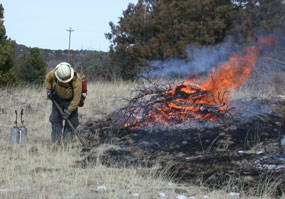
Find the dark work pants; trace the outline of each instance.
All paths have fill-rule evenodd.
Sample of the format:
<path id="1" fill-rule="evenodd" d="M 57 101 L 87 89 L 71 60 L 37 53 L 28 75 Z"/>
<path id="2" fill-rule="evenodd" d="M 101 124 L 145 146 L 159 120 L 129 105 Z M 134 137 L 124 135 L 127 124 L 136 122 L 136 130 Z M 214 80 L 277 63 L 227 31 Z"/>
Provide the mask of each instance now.
<path id="1" fill-rule="evenodd" d="M 52 107 L 52 111 L 49 119 L 51 123 L 52 131 L 51 135 L 52 141 L 53 142 L 58 142 L 58 144 L 61 140 L 65 143 L 69 143 L 73 140 L 74 134 L 72 128 L 68 125 L 67 121 L 63 120 L 62 116 L 55 105 L 53 103 Z M 72 124 L 75 129 L 79 124 L 78 113 L 78 109 L 74 110 L 76 111 L 73 111 L 68 119 Z M 62 110 L 67 109 L 70 103 L 70 101 L 64 101 L 57 98 L 54 100 L 58 103 Z"/>

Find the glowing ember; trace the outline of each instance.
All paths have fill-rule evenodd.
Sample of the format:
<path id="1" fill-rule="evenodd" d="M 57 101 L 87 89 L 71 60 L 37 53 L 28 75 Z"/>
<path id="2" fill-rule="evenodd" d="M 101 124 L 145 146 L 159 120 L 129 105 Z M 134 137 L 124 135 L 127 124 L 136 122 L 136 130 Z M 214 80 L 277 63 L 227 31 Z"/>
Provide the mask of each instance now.
<path id="1" fill-rule="evenodd" d="M 248 78 L 253 69 L 258 54 L 264 45 L 271 44 L 274 40 L 269 37 L 263 39 L 258 46 L 250 46 L 246 48 L 244 55 L 234 55 L 230 56 L 228 61 L 222 64 L 217 68 L 212 67 L 210 76 L 201 84 L 194 83 L 192 79 L 184 82 L 171 88 L 155 88 L 143 91 L 135 98 L 131 102 L 124 112 L 127 121 L 124 126 L 135 128 L 153 124 L 161 124 L 169 126 L 174 124 L 176 125 L 187 122 L 202 121 L 200 120 L 216 121 L 218 118 L 222 120 L 227 112 L 228 99 L 232 91 L 242 85 Z"/>

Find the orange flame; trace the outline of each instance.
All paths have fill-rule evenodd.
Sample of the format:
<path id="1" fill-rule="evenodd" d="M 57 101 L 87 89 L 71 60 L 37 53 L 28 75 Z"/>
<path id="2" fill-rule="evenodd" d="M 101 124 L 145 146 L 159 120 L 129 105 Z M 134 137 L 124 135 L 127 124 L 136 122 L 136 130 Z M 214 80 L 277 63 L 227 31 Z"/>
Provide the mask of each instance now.
<path id="1" fill-rule="evenodd" d="M 200 87 L 211 92 L 217 102 L 220 102 L 220 99 L 218 97 L 218 93 L 223 92 L 228 92 L 229 96 L 230 92 L 239 87 L 247 80 L 254 67 L 255 62 L 257 57 L 258 48 L 254 46 L 250 46 L 252 47 L 247 47 L 245 51 L 245 55 L 241 56 L 242 55 L 232 55 L 227 62 L 221 64 L 218 70 L 211 74 L 211 77 L 206 80 Z M 226 100 L 229 98 L 224 98 Z M 223 102 L 227 103 L 227 101 Z"/>
<path id="2" fill-rule="evenodd" d="M 246 47 L 244 55 L 232 55 L 227 62 L 223 63 L 217 68 L 212 67 L 210 76 L 204 82 L 199 85 L 190 80 L 184 82 L 167 91 L 164 95 L 170 97 L 175 100 L 166 101 L 154 107 L 155 110 L 150 110 L 144 117 L 143 121 L 137 120 L 131 124 L 127 124 L 124 126 L 129 126 L 129 125 L 137 127 L 141 125 L 151 124 L 156 122 L 160 122 L 166 125 L 170 125 L 174 123 L 180 123 L 191 118 L 191 121 L 206 120 L 214 121 L 219 118 L 219 113 L 223 113 L 227 106 L 229 97 L 232 91 L 242 85 L 248 78 L 252 71 L 259 52 L 264 46 L 272 44 L 274 40 L 272 37 L 267 37 L 262 39 L 259 45 Z M 216 109 L 213 111 L 209 111 L 209 108 Z"/>

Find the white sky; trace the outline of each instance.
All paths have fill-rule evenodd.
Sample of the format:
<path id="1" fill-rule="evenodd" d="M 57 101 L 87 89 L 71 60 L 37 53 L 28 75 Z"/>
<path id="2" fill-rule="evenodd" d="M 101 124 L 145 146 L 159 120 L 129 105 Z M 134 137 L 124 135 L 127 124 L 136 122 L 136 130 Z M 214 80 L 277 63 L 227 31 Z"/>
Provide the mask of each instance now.
<path id="1" fill-rule="evenodd" d="M 71 41 L 70 48 L 73 50 L 86 50 L 109 51 L 110 42 L 105 37 L 104 33 L 109 33 L 111 30 L 109 24 L 110 21 L 117 23 L 123 12 L 127 7 L 130 2 L 136 4 L 139 0 L 84 0 L 80 1 L 70 0 L 47 0 L 43 1 L 39 0 L 1 0 L 0 3 L 4 8 L 4 23 L 6 30 L 6 34 L 10 39 L 15 40 L 18 44 L 22 44 L 28 47 L 36 47 L 46 49 L 60 50 L 68 49 L 69 41 L 69 33 L 67 29 L 71 28 L 75 30 L 71 34 Z"/>

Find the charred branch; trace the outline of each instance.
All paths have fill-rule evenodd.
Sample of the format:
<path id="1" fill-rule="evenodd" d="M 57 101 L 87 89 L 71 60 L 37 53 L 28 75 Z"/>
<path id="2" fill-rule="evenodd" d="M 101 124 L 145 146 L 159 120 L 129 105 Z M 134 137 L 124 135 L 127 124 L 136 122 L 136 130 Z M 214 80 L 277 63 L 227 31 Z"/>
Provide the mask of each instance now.
<path id="1" fill-rule="evenodd" d="M 224 93 L 219 93 L 219 99 L 220 103 L 217 103 L 214 96 L 209 91 L 201 89 L 196 85 L 186 85 L 182 83 L 178 86 L 174 86 L 170 84 L 160 85 L 153 84 L 152 86 L 147 88 L 141 87 L 136 90 L 136 96 L 130 100 L 127 105 L 118 111 L 122 113 L 123 119 L 123 126 L 136 127 L 145 126 L 148 124 L 153 124 L 157 122 L 166 124 L 167 125 L 175 123 L 179 124 L 193 120 L 193 121 L 202 119 L 223 121 L 226 116 L 227 110 L 226 104 L 222 101 L 224 98 Z"/>

